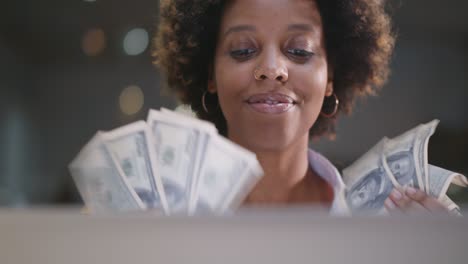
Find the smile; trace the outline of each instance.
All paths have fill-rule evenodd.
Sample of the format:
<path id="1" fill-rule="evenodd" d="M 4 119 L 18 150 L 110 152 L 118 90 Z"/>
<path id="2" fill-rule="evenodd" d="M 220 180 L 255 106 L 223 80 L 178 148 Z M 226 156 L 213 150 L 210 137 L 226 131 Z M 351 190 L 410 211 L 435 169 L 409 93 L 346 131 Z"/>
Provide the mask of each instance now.
<path id="1" fill-rule="evenodd" d="M 266 114 L 278 114 L 286 112 L 296 105 L 296 101 L 290 96 L 278 93 L 264 93 L 262 94 L 258 94 L 251 96 L 245 101 L 254 111 Z"/>

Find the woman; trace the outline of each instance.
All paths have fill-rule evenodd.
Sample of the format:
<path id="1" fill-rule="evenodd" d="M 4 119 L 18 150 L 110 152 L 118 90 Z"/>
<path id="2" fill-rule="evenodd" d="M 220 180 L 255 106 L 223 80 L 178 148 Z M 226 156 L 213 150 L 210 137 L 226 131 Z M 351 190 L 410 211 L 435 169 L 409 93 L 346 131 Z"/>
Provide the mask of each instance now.
<path id="1" fill-rule="evenodd" d="M 308 148 L 310 137 L 334 136 L 335 120 L 340 113 L 349 113 L 357 96 L 370 95 L 385 83 L 389 71 L 388 66 L 394 43 L 390 20 L 380 0 L 240 0 L 170 1 L 161 1 L 159 26 L 154 53 L 157 63 L 168 78 L 169 87 L 175 90 L 183 102 L 189 104 L 200 118 L 213 122 L 221 133 L 234 142 L 256 153 L 266 174 L 245 200 L 245 204 L 296 204 L 309 203 L 325 205 L 334 210 L 342 210 L 345 206 L 343 200 L 344 185 L 336 169 L 324 157 Z M 438 211 L 444 208 L 441 204 L 421 191 L 410 189 L 404 191 L 395 189 L 385 204 L 388 210 L 404 212 L 418 210 Z"/>

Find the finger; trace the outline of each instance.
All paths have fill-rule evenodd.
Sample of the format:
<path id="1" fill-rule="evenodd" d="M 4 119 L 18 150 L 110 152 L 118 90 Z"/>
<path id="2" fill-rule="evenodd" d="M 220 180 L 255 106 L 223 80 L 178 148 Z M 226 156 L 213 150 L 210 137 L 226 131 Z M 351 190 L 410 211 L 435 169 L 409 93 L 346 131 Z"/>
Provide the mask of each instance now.
<path id="1" fill-rule="evenodd" d="M 408 187 L 405 191 L 405 195 L 411 199 L 410 205 L 408 207 L 408 211 L 410 211 L 416 213 L 426 213 L 431 212 L 429 209 L 424 206 L 422 202 L 429 197 L 424 191 L 420 190 L 418 190 L 412 187 Z"/>
<path id="2" fill-rule="evenodd" d="M 404 208 L 406 208 L 410 201 L 410 199 L 404 195 L 404 193 L 401 189 L 395 188 L 394 188 L 390 194 L 389 198 L 396 206 L 397 207 L 401 209 Z"/>
<path id="3" fill-rule="evenodd" d="M 448 209 L 440 202 L 434 198 L 427 195 L 424 191 L 415 189 L 410 187 L 408 187 L 405 193 L 408 197 L 417 202 L 422 206 L 428 210 L 432 212 L 448 212 Z"/>
<path id="4" fill-rule="evenodd" d="M 427 214 L 431 212 L 418 202 L 415 201 L 410 198 L 410 202 L 407 205 L 405 209 L 404 207 L 404 212 L 407 214 L 417 214 L 415 215 Z"/>
<path id="5" fill-rule="evenodd" d="M 384 202 L 384 206 L 386 210 L 390 212 L 390 211 L 394 211 L 396 208 L 396 206 L 394 202 L 389 198 L 387 198 Z"/>
<path id="6" fill-rule="evenodd" d="M 394 189 L 391 194 L 390 198 L 394 203 L 398 209 L 407 214 L 422 214 L 427 212 L 427 210 L 423 206 L 406 195 L 404 191 L 400 189 Z"/>
<path id="7" fill-rule="evenodd" d="M 424 191 L 416 189 L 412 187 L 407 187 L 405 193 L 408 196 L 415 201 L 420 202 L 424 201 L 428 196 L 427 195 Z"/>
<path id="8" fill-rule="evenodd" d="M 389 214 L 394 215 L 402 212 L 390 198 L 387 198 L 384 202 L 384 206 L 386 210 Z"/>

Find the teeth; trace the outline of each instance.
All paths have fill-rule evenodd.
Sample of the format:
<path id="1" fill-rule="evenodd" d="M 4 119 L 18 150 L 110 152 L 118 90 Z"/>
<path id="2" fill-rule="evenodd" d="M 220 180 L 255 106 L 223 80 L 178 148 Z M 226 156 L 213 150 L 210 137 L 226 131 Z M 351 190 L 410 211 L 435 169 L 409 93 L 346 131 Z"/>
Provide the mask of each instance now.
<path id="1" fill-rule="evenodd" d="M 275 100 L 263 100 L 255 102 L 258 103 L 262 103 L 271 105 L 280 104 L 280 102 Z"/>
<path id="2" fill-rule="evenodd" d="M 251 96 L 248 100 L 249 103 L 260 104 L 276 105 L 283 104 L 295 104 L 294 100 L 289 96 L 278 93 L 267 93 L 263 94 L 258 94 Z"/>

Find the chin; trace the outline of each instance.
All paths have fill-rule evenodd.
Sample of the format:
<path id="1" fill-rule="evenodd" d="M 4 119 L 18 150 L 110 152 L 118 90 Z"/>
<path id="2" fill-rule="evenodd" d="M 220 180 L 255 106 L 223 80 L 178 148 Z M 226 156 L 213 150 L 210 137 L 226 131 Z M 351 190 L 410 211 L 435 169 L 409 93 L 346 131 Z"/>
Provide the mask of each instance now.
<path id="1" fill-rule="evenodd" d="M 303 133 L 298 133 L 298 129 L 295 129 L 290 126 L 280 126 L 276 124 L 272 126 L 262 126 L 258 124 L 254 126 L 245 127 L 240 131 L 239 135 L 234 136 L 233 139 L 235 142 L 241 145 L 254 152 L 273 152 L 285 150 L 289 147 L 297 142 L 301 138 L 303 138 L 299 135 Z"/>
<path id="2" fill-rule="evenodd" d="M 315 120 L 313 116 L 301 114 L 300 108 L 295 108 L 281 114 L 268 114 L 258 113 L 248 108 L 244 108 L 237 113 L 233 113 L 230 115 L 226 115 L 228 126 L 228 137 L 238 144 L 254 152 L 274 152 L 286 150 L 291 147 L 298 144 L 308 144 L 309 134 L 309 130 Z"/>

